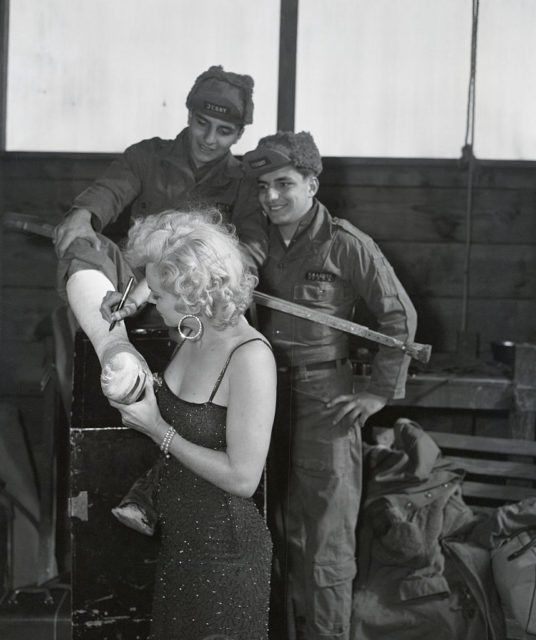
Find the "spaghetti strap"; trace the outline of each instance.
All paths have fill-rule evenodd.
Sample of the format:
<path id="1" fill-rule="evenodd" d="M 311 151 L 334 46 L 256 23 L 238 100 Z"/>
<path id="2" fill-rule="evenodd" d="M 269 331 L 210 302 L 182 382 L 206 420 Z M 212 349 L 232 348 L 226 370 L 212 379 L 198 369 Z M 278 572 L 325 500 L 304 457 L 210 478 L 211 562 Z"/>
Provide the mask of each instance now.
<path id="1" fill-rule="evenodd" d="M 170 360 L 175 356 L 182 347 L 185 344 L 186 340 L 184 337 L 180 342 L 177 343 L 172 353 Z"/>
<path id="2" fill-rule="evenodd" d="M 260 337 L 256 337 L 247 340 L 239 344 L 233 348 L 226 361 L 218 377 L 209 399 L 208 402 L 212 402 L 213 399 L 219 388 L 234 352 L 239 348 L 244 345 L 254 341 L 260 341 L 264 343 L 271 351 L 271 346 L 267 341 Z"/>

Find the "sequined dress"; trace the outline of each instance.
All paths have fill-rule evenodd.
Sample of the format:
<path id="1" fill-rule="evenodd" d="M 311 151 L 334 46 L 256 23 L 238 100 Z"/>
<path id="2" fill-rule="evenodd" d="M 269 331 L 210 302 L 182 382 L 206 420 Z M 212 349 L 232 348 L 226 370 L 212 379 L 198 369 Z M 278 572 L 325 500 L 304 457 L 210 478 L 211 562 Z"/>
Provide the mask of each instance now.
<path id="1" fill-rule="evenodd" d="M 157 500 L 157 507 L 160 514 L 161 546 L 156 572 L 151 635 L 152 640 L 265 640 L 267 633 L 270 570 L 272 545 L 267 527 L 253 500 L 241 498 L 224 491 L 187 469 L 171 456 L 167 458 L 163 470 Z M 157 395 L 161 415 L 181 435 L 192 442 L 218 451 L 225 448 L 226 408 L 212 402 L 232 355 L 233 349 L 208 401 L 202 404 L 183 401 L 173 393 L 164 381 Z"/>

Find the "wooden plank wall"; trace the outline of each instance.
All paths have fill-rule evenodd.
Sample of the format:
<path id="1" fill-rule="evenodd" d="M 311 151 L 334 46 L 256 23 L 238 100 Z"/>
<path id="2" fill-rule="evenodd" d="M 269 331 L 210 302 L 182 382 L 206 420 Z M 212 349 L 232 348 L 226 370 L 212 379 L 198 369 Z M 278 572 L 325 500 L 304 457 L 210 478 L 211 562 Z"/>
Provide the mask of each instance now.
<path id="1" fill-rule="evenodd" d="M 457 333 L 461 326 L 466 223 L 467 169 L 457 162 L 402 162 L 334 160 L 327 162 L 321 181 L 320 197 L 335 214 L 348 219 L 375 239 L 391 262 L 408 291 L 419 313 L 418 340 L 432 344 L 435 352 L 453 353 L 457 346 Z M 479 334 L 483 357 L 488 354 L 490 341 L 500 339 L 535 342 L 536 338 L 535 306 L 536 288 L 536 164 L 479 163 L 474 179 L 470 279 L 467 331 Z"/>
<path id="2" fill-rule="evenodd" d="M 49 320 L 51 312 L 62 303 L 55 291 L 56 259 L 52 244 L 48 239 L 2 228 L 3 246 L 0 271 L 3 275 L 1 297 L 0 326 L 2 330 L 0 338 L 0 399 L 19 408 L 34 446 L 38 449 L 42 441 L 43 415 L 43 396 L 40 386 L 47 372 L 45 335 L 50 332 Z M 11 211 L 38 216 L 43 222 L 57 224 L 70 205 L 72 198 L 95 178 L 112 159 L 110 155 L 93 155 L 89 156 L 45 154 L 6 154 L 0 160 L 4 186 L 2 213 Z"/>
<path id="3" fill-rule="evenodd" d="M 456 351 L 457 333 L 461 325 L 466 204 L 467 168 L 456 161 L 407 161 L 330 158 L 325 160 L 319 196 L 335 215 L 346 218 L 374 237 L 392 263 L 415 303 L 419 314 L 418 341 L 432 343 L 435 353 L 449 354 Z M 467 331 L 479 333 L 483 358 L 487 357 L 490 341 L 496 339 L 536 342 L 536 163 L 478 163 L 474 181 L 470 292 Z M 0 397 L 19 406 L 30 424 L 39 425 L 41 418 L 40 380 L 43 374 L 44 345 L 42 340 L 43 322 L 60 302 L 55 292 L 55 257 L 50 241 L 4 229 L 2 260 L 1 358 Z M 43 221 L 56 224 L 68 208 L 73 197 L 99 174 L 113 157 L 109 155 L 5 153 L 0 159 L 5 191 L 2 210 L 38 215 Z"/>

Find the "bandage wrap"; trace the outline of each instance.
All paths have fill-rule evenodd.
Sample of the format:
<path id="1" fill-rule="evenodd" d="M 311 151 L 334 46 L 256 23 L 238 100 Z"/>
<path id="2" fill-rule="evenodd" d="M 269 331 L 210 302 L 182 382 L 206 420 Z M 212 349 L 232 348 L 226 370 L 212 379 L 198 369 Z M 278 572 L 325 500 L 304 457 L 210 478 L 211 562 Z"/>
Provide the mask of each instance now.
<path id="1" fill-rule="evenodd" d="M 109 399 L 122 404 L 131 404 L 137 401 L 141 396 L 145 387 L 147 375 L 139 358 L 127 351 L 122 351 L 113 355 L 103 366 L 100 380 L 103 393 Z"/>

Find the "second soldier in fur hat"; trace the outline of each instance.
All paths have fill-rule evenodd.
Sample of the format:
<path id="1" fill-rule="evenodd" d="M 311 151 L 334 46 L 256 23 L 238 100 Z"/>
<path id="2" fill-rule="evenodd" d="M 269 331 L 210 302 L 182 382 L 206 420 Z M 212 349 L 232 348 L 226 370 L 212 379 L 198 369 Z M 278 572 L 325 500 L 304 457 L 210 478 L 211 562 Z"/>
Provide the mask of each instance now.
<path id="1" fill-rule="evenodd" d="M 369 417 L 384 407 L 390 398 L 404 397 L 409 357 L 400 350 L 381 346 L 372 364 L 372 374 L 367 388 L 354 393 L 348 334 L 324 325 L 258 306 L 259 326 L 272 345 L 278 366 L 278 401 L 268 465 L 268 520 L 274 542 L 274 568 L 272 585 L 271 638 L 296 637 L 311 640 L 349 640 L 353 582 L 356 574 L 355 530 L 360 506 L 362 464 L 361 429 Z M 355 308 L 364 305 L 373 313 L 382 332 L 406 342 L 413 340 L 416 327 L 416 311 L 389 263 L 373 240 L 346 220 L 334 217 L 316 197 L 322 165 L 319 151 L 310 133 L 281 132 L 262 138 L 256 149 L 244 155 L 245 170 L 257 180 L 259 201 L 270 223 L 268 234 L 268 257 L 259 272 L 259 289 L 268 294 L 351 321 Z M 292 618 L 293 630 L 281 628 Z"/>

